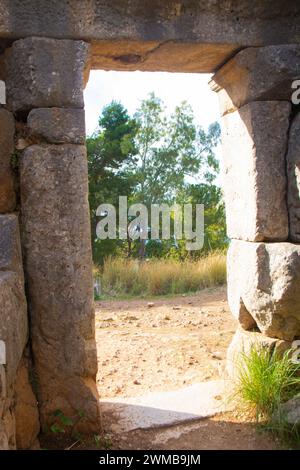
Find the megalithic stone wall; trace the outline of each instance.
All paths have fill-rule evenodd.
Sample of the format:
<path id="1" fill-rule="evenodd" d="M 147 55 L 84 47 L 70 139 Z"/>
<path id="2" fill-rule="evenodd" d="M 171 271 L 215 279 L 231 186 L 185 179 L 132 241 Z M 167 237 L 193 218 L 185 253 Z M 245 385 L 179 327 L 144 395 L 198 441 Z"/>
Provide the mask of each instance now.
<path id="1" fill-rule="evenodd" d="M 297 44 L 245 49 L 237 54 L 214 74 L 211 84 L 213 90 L 218 92 L 222 117 L 223 163 L 223 176 L 228 234 L 232 241 L 228 253 L 228 300 L 232 312 L 240 324 L 228 354 L 228 371 L 233 372 L 232 361 L 242 351 L 247 351 L 256 331 L 255 342 L 264 346 L 268 344 L 277 345 L 276 339 L 284 340 L 285 347 L 290 346 L 293 339 L 300 335 L 300 256 L 299 245 L 292 243 L 300 241 L 300 180 L 299 176 L 300 122 L 291 102 L 293 81 L 300 78 L 300 48 Z M 268 337 L 276 340 L 270 342 Z"/>
<path id="2" fill-rule="evenodd" d="M 16 191 L 17 185 L 15 169 L 15 147 L 14 143 L 15 123 L 13 113 L 4 108 L 5 101 L 1 96 L 2 108 L 0 104 L 0 449 L 5 450 L 18 448 L 27 449 L 33 446 L 37 447 L 37 436 L 40 428 L 37 407 L 37 400 L 33 393 L 29 380 L 29 366 L 27 342 L 29 333 L 28 329 L 27 306 L 24 285 L 24 279 Z M 20 378 L 22 374 L 22 386 L 20 386 Z M 5 79 L 3 68 L 1 76 Z"/>
<path id="3" fill-rule="evenodd" d="M 88 202 L 88 183 L 85 138 L 83 91 L 89 56 L 89 45 L 83 41 L 61 40 L 38 38 L 27 38 L 16 41 L 6 53 L 7 81 L 7 103 L 18 119 L 17 149 L 23 149 L 20 158 L 20 190 L 22 241 L 31 331 L 31 339 L 41 423 L 46 428 L 55 421 L 58 410 L 73 420 L 75 430 L 90 431 L 99 429 L 98 397 L 96 387 L 97 360 L 95 339 L 90 225 Z"/>

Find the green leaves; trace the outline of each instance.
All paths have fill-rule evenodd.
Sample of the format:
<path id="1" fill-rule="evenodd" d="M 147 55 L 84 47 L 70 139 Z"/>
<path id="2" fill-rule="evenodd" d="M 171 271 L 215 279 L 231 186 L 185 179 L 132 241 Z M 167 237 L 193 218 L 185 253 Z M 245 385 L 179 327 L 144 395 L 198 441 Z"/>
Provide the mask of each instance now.
<path id="1" fill-rule="evenodd" d="M 137 242 L 117 240 L 96 240 L 96 209 L 102 202 L 111 203 L 118 209 L 118 196 L 123 195 L 128 197 L 128 203 L 143 203 L 149 206 L 153 203 L 204 203 L 210 226 L 208 230 L 205 245 L 206 250 L 223 247 L 227 242 L 225 231 L 225 215 L 221 201 L 223 195 L 213 183 L 219 171 L 219 163 L 215 155 L 215 150 L 220 140 L 220 125 L 216 122 L 210 125 L 207 131 L 195 124 L 192 108 L 188 103 L 182 102 L 169 116 L 161 99 L 151 92 L 142 103 L 132 119 L 122 104 L 114 101 L 104 108 L 99 119 L 99 130 L 87 140 L 89 175 L 89 200 L 91 213 L 93 254 L 95 263 L 100 264 L 105 256 L 125 253 L 136 256 L 139 251 Z M 146 254 L 164 256 L 174 249 L 172 240 L 159 246 L 152 244 L 146 247 Z M 186 256 L 183 252 L 179 257 Z M 221 242 L 217 243 L 220 235 Z"/>
<path id="2" fill-rule="evenodd" d="M 65 415 L 62 411 L 58 409 L 53 412 L 53 417 L 57 418 L 56 422 L 52 424 L 50 428 L 51 432 L 55 433 L 65 433 L 66 431 L 65 427 L 70 427 L 74 425 L 74 423 L 72 419 Z"/>

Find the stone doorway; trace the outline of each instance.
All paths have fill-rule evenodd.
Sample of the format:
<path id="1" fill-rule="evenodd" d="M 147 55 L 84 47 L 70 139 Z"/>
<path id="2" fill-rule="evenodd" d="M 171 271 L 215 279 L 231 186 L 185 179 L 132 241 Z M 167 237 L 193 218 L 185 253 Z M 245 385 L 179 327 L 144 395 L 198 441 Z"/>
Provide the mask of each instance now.
<path id="1" fill-rule="evenodd" d="M 128 11 L 115 10 L 106 17 L 113 16 L 112 29 L 102 20 L 88 7 L 89 17 L 75 3 L 70 17 L 57 1 L 45 12 L 38 11 L 39 22 L 27 23 L 32 16 L 12 2 L 7 6 L 4 0 L 1 34 L 0 79 L 6 83 L 6 103 L 1 106 L 1 217 L 0 296 L 5 307 L 0 337 L 6 353 L 1 365 L 1 444 L 3 448 L 16 447 L 16 431 L 18 447 L 29 447 L 36 438 L 38 423 L 34 398 L 27 410 L 32 419 L 28 441 L 22 441 L 24 418 L 15 405 L 19 380 L 24 379 L 28 393 L 33 396 L 28 380 L 28 364 L 33 358 L 41 426 L 51 426 L 53 412 L 59 408 L 66 415 L 73 415 L 83 409 L 85 417 L 78 426 L 83 432 L 97 428 L 99 420 L 98 399 L 95 386 L 96 362 L 92 292 L 92 270 L 87 199 L 87 177 L 83 125 L 83 89 L 90 68 L 215 72 L 212 85 L 219 95 L 224 124 L 224 142 L 226 169 L 225 195 L 228 215 L 228 233 L 233 242 L 229 252 L 229 301 L 232 312 L 241 324 L 231 351 L 245 347 L 249 330 L 255 323 L 259 329 L 258 340 L 273 346 L 282 340 L 288 344 L 300 334 L 299 305 L 299 274 L 300 270 L 298 153 L 299 119 L 298 108 L 291 105 L 292 83 L 300 77 L 298 37 L 296 33 L 298 7 L 288 5 L 284 19 L 280 13 L 281 2 L 274 2 L 272 19 L 267 13 L 266 5 L 257 2 L 255 19 L 246 14 L 244 2 L 229 15 L 225 8 L 217 16 L 214 8 L 199 12 L 192 1 L 183 6 L 172 3 L 165 8 L 153 1 L 142 13 L 134 1 Z M 124 22 L 124 37 L 120 37 L 120 17 Z M 200 24 L 210 41 L 199 35 Z M 59 30 L 62 18 L 67 29 Z M 30 348 L 24 351 L 29 338 Z"/>

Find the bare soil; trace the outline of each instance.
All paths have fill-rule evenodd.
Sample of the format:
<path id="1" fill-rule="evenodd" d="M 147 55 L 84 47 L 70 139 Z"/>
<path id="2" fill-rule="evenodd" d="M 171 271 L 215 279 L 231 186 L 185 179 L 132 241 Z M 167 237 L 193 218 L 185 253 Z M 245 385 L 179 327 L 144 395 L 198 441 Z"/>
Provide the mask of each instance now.
<path id="1" fill-rule="evenodd" d="M 102 398 L 139 396 L 152 391 L 171 391 L 194 383 L 221 378 L 224 374 L 227 348 L 237 327 L 237 323 L 230 313 L 226 297 L 226 287 L 202 290 L 194 295 L 179 296 L 166 298 L 102 301 L 96 303 L 96 335 L 98 348 L 99 376 L 97 381 L 99 393 Z M 115 449 L 279 449 L 279 444 L 270 436 L 258 431 L 256 426 L 248 417 L 236 412 L 230 412 L 196 422 L 179 425 L 163 429 L 137 430 L 121 435 L 111 435 L 102 442 Z M 85 446 L 93 446 L 91 442 Z"/>
<path id="2" fill-rule="evenodd" d="M 96 335 L 98 350 L 99 375 L 97 382 L 101 399 L 116 397 L 130 397 L 142 395 L 152 391 L 169 391 L 178 389 L 194 383 L 216 379 L 223 376 L 225 368 L 226 351 L 236 329 L 237 325 L 229 310 L 226 298 L 226 287 L 204 290 L 197 294 L 166 298 L 101 301 L 96 303 Z M 110 434 L 104 429 L 99 429 L 99 437 L 92 436 L 76 441 L 59 436 L 41 440 L 44 448 L 101 449 L 152 449 L 156 450 L 199 449 L 278 449 L 281 445 L 268 434 L 259 432 L 252 419 L 237 412 L 228 412 L 209 418 L 169 427 L 145 430 L 140 429 L 119 435 Z"/>
<path id="3" fill-rule="evenodd" d="M 225 288 L 205 290 L 193 296 L 181 296 L 170 298 L 146 300 L 110 301 L 96 302 L 96 339 L 99 346 L 98 351 L 99 370 L 98 389 L 101 397 L 134 396 L 153 391 L 174 390 L 198 382 L 220 378 L 224 371 L 226 351 L 237 325 L 228 308 Z"/>

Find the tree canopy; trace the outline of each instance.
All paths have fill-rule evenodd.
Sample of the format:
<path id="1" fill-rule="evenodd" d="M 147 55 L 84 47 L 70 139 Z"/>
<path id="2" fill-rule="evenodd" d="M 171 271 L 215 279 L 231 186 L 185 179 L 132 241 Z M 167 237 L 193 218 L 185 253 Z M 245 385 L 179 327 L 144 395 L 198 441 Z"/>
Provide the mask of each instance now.
<path id="1" fill-rule="evenodd" d="M 219 164 L 214 151 L 220 140 L 220 125 L 216 122 L 210 125 L 207 131 L 195 124 L 192 108 L 186 101 L 175 108 L 174 112 L 168 115 L 161 100 L 152 93 L 142 103 L 132 118 L 122 104 L 114 101 L 104 108 L 99 119 L 99 128 L 87 141 L 89 173 L 89 197 L 92 226 L 92 239 L 94 259 L 96 263 L 101 263 L 106 254 L 126 254 L 132 256 L 141 255 L 140 244 L 129 240 L 100 240 L 96 239 L 97 207 L 102 203 L 111 203 L 118 209 L 118 196 L 127 196 L 129 203 L 138 202 L 146 205 L 168 203 L 203 203 L 205 207 L 205 238 L 204 251 L 226 246 L 225 219 L 221 189 L 214 183 L 219 171 Z M 187 256 L 180 244 L 169 241 L 157 242 L 149 240 L 142 251 L 142 256 Z"/>

